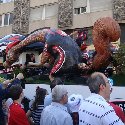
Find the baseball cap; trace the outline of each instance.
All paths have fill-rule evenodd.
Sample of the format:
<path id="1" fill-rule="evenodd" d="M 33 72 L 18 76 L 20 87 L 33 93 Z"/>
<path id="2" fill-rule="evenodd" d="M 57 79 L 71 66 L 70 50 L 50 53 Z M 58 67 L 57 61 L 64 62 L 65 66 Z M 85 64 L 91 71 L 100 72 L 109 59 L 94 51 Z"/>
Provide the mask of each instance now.
<path id="1" fill-rule="evenodd" d="M 68 100 L 68 104 L 71 112 L 78 112 L 79 108 L 79 107 L 81 104 L 83 99 L 82 95 L 77 94 L 73 94 L 69 96 Z"/>

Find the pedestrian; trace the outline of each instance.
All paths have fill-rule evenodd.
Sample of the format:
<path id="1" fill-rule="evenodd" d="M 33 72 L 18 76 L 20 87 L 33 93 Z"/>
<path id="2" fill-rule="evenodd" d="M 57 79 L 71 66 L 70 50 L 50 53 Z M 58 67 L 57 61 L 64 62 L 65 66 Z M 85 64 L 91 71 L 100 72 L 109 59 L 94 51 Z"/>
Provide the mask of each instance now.
<path id="1" fill-rule="evenodd" d="M 103 73 L 95 72 L 89 77 L 87 83 L 92 94 L 89 97 L 82 101 L 82 104 L 80 105 L 79 112 L 79 125 L 124 125 L 124 124 L 116 114 L 114 110 L 107 101 L 107 100 L 105 99 L 110 98 L 110 85 L 108 79 Z"/>
<path id="2" fill-rule="evenodd" d="M 56 85 L 52 90 L 52 101 L 51 105 L 50 105 L 46 107 L 45 108 L 43 111 L 41 115 L 40 124 L 41 125 L 73 125 L 73 122 L 71 117 L 67 110 L 67 107 L 63 106 L 68 102 L 68 94 L 67 89 L 63 86 L 65 85 Z"/>
<path id="3" fill-rule="evenodd" d="M 10 106 L 9 108 L 8 121 L 8 125 L 30 125 L 26 116 L 26 114 L 24 110 L 23 108 L 22 110 L 21 103 L 21 102 L 24 96 L 23 89 L 20 85 L 12 85 L 9 90 L 10 97 L 12 98 L 13 102 Z"/>
<path id="4" fill-rule="evenodd" d="M 63 83 L 61 79 L 57 77 L 58 78 L 52 78 L 54 79 L 50 78 L 50 81 L 52 79 L 50 86 L 51 91 L 50 94 L 47 95 L 44 100 L 44 107 L 49 106 L 52 102 L 52 89 L 57 85 L 63 85 Z"/>
<path id="5" fill-rule="evenodd" d="M 28 118 L 31 123 L 36 125 L 40 125 L 40 120 L 41 114 L 44 108 L 44 99 L 47 93 L 47 90 L 39 87 L 36 89 L 36 92 L 35 99 L 31 107 L 26 114 Z"/>

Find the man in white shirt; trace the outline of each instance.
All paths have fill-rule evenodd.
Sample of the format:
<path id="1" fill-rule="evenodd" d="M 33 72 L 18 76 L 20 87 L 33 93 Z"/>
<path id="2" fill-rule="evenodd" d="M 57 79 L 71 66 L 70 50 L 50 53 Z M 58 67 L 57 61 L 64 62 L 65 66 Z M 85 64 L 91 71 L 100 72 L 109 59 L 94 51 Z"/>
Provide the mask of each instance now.
<path id="1" fill-rule="evenodd" d="M 119 118 L 116 114 L 113 108 L 106 101 L 107 98 L 110 98 L 110 85 L 108 79 L 103 73 L 96 72 L 92 74 L 88 80 L 88 85 L 90 90 L 92 94 L 87 98 L 84 100 L 83 101 L 79 109 L 79 125 L 124 125 L 124 124 Z"/>
<path id="2" fill-rule="evenodd" d="M 71 117 L 67 110 L 67 107 L 63 106 L 68 102 L 68 97 L 67 93 L 68 94 L 66 89 L 65 89 L 63 85 L 56 85 L 52 90 L 52 101 L 51 105 L 50 105 L 46 107 L 45 108 L 41 114 L 40 125 L 73 125 L 73 122 Z"/>

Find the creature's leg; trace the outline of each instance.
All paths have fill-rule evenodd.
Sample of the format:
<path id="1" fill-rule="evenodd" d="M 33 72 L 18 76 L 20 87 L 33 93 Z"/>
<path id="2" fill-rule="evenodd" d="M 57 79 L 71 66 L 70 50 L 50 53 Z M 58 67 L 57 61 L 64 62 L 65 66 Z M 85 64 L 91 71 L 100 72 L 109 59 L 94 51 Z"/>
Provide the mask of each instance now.
<path id="1" fill-rule="evenodd" d="M 52 48 L 54 52 L 55 51 L 58 53 L 59 57 L 57 61 L 53 67 L 50 73 L 52 75 L 58 72 L 62 67 L 65 61 L 65 51 L 59 46 L 55 46 Z"/>
<path id="2" fill-rule="evenodd" d="M 48 31 L 45 29 L 43 30 L 37 31 L 32 34 L 31 34 L 23 40 L 18 44 L 10 49 L 8 52 L 5 66 L 9 66 L 15 62 L 19 57 L 19 56 L 22 51 L 21 50 L 26 46 L 39 41 L 44 42 L 45 42 L 44 35 L 45 37 L 45 33 Z"/>

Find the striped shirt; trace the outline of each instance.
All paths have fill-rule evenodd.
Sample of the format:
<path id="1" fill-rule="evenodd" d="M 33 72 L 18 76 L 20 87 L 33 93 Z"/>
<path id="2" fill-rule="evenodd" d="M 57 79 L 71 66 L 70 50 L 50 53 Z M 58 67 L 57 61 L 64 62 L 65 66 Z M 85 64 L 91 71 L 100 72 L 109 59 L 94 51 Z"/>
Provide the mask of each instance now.
<path id="1" fill-rule="evenodd" d="M 84 100 L 83 101 L 79 109 L 79 125 L 124 125 L 124 124 L 119 118 L 116 114 L 114 110 L 106 101 L 103 97 L 97 94 L 92 94 L 92 95 Z"/>
<path id="2" fill-rule="evenodd" d="M 40 125 L 40 121 L 41 113 L 44 108 L 44 105 L 38 105 L 37 109 L 35 110 L 34 111 L 32 105 L 30 109 L 30 110 L 32 113 L 31 112 L 31 117 L 32 117 L 35 125 Z"/>

